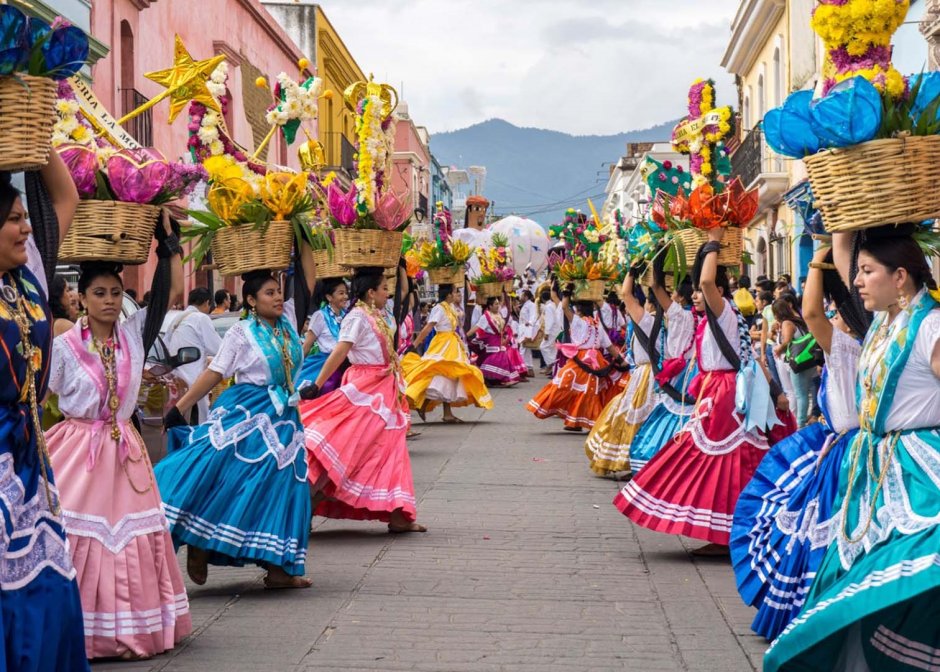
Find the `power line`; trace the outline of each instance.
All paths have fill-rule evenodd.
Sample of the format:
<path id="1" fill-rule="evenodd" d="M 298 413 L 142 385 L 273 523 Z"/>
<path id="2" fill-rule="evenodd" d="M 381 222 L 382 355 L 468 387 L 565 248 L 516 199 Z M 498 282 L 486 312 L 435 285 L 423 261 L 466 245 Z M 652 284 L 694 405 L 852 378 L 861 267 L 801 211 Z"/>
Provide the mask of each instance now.
<path id="1" fill-rule="evenodd" d="M 503 206 L 504 207 L 518 209 L 533 208 L 537 208 L 549 206 L 560 205 L 567 203 L 574 199 L 595 188 L 599 182 L 605 182 L 608 180 L 603 180 L 597 179 L 593 184 L 582 190 L 570 196 L 566 197 L 554 202 L 539 203 L 523 205 L 515 204 Z"/>

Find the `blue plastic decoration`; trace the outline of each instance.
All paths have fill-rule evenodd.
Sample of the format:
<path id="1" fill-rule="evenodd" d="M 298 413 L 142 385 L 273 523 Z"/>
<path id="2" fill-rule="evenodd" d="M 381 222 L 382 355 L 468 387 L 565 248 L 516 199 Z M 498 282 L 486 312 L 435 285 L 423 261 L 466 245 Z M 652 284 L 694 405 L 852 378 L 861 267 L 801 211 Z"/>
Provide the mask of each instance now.
<path id="1" fill-rule="evenodd" d="M 47 39 L 52 32 L 52 28 L 48 23 L 41 19 L 36 17 L 30 17 L 28 21 L 28 42 L 31 52 L 36 45 L 42 45 Z"/>
<path id="2" fill-rule="evenodd" d="M 911 115 L 913 119 L 917 120 L 931 103 L 940 96 L 940 72 L 931 72 L 923 74 L 914 75 L 909 78 L 909 84 L 912 92 L 919 82 L 919 89 L 911 111 Z M 938 110 L 937 118 L 940 119 L 940 110 Z"/>
<path id="3" fill-rule="evenodd" d="M 0 5 L 0 75 L 9 75 L 21 69 L 25 64 L 28 53 L 28 25 L 26 16 L 19 10 L 11 5 Z"/>
<path id="4" fill-rule="evenodd" d="M 824 143 L 836 147 L 845 147 L 859 144 L 873 139 L 881 126 L 882 118 L 882 96 L 873 84 L 863 77 L 859 76 L 841 82 L 831 89 L 827 95 L 810 103 L 810 116 L 813 129 Z"/>
<path id="5" fill-rule="evenodd" d="M 49 38 L 42 46 L 42 51 L 45 61 L 45 69 L 48 76 L 56 80 L 66 79 L 77 73 L 86 63 L 89 52 L 89 43 L 86 33 L 73 25 L 54 30 Z"/>
<path id="6" fill-rule="evenodd" d="M 774 151 L 781 155 L 801 159 L 820 150 L 820 140 L 812 128 L 810 113 L 810 106 L 814 92 L 806 90 L 793 93 L 786 100 L 783 106 L 769 111 L 765 116 L 762 124 L 766 141 Z"/>

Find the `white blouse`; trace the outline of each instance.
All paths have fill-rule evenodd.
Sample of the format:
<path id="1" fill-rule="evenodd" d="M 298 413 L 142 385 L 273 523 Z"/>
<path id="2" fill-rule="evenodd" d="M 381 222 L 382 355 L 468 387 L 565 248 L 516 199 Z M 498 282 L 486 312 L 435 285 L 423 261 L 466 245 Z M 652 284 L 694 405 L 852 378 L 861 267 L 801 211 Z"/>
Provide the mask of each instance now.
<path id="1" fill-rule="evenodd" d="M 88 376 L 62 335 L 53 341 L 49 390 L 59 396 L 59 408 L 66 417 L 87 420 L 96 420 L 109 413 L 102 414 L 108 397 L 103 396 L 92 378 Z M 146 309 L 141 309 L 124 322 L 116 325 L 127 344 L 127 351 L 119 347 L 116 352 L 116 362 L 119 372 L 126 359 L 130 357 L 128 392 L 122 400 L 117 413 L 118 419 L 124 421 L 130 419 L 136 409 L 145 359 L 143 348 L 143 329 L 146 318 Z M 90 339 L 85 339 L 84 346 L 91 347 Z M 104 378 L 104 370 L 102 365 L 100 377 Z"/>
<path id="2" fill-rule="evenodd" d="M 694 339 L 695 321 L 692 311 L 684 309 L 679 303 L 673 301 L 665 315 L 665 320 L 667 332 L 665 359 L 672 359 L 678 358 L 684 355 L 687 360 L 693 356 L 693 349 L 689 347 Z"/>
<path id="3" fill-rule="evenodd" d="M 308 327 L 308 331 L 313 334 L 319 349 L 323 353 L 328 354 L 335 349 L 337 341 L 329 329 L 324 313 L 327 310 L 333 310 L 328 306 L 314 312 L 310 319 Z M 337 318 L 337 321 L 342 325 L 342 318 Z"/>
<path id="4" fill-rule="evenodd" d="M 367 316 L 360 308 L 351 311 L 344 319 L 342 323 L 338 341 L 346 343 L 352 343 L 352 347 L 348 355 L 349 362 L 354 365 L 384 365 L 386 362 L 381 343 L 376 336 Z"/>
<path id="5" fill-rule="evenodd" d="M 886 431 L 925 428 L 940 428 L 940 380 L 935 375 L 931 367 L 931 358 L 933 350 L 940 338 L 940 309 L 936 309 L 924 318 L 918 330 L 912 351 L 899 380 L 886 423 Z"/>
<path id="6" fill-rule="evenodd" d="M 441 304 L 439 303 L 431 310 L 427 322 L 434 324 L 434 329 L 438 332 L 451 332 L 455 331 L 455 326 L 451 321 Z"/>
<path id="7" fill-rule="evenodd" d="M 733 368 L 728 360 L 723 356 L 710 326 L 706 326 L 702 342 L 699 363 L 699 370 L 706 371 L 730 370 Z M 717 317 L 717 323 L 736 352 L 740 355 L 740 345 L 738 333 L 738 322 L 729 300 L 723 299 L 725 306 L 720 316 Z"/>
<path id="8" fill-rule="evenodd" d="M 571 344 L 576 346 L 580 349 L 606 349 L 611 347 L 611 342 L 609 336 L 604 328 L 595 320 L 592 324 L 579 315 L 575 314 L 571 320 L 570 327 Z"/>
<path id="9" fill-rule="evenodd" d="M 625 318 L 619 310 L 615 311 L 609 303 L 605 302 L 601 306 L 600 311 L 604 326 L 608 329 L 620 329 L 625 328 L 626 324 Z"/>
<path id="10" fill-rule="evenodd" d="M 838 329 L 833 329 L 830 351 L 826 356 L 827 372 L 827 381 L 826 398 L 833 431 L 841 432 L 860 427 L 855 394 L 859 360 L 862 346 L 855 338 Z"/>
<path id="11" fill-rule="evenodd" d="M 538 320 L 539 316 L 536 304 L 532 301 L 526 301 L 519 311 L 520 334 L 519 335 L 521 339 L 526 339 L 533 338 L 537 333 L 539 329 Z"/>
<path id="12" fill-rule="evenodd" d="M 263 386 L 272 385 L 272 375 L 266 358 L 260 346 L 248 331 L 248 319 L 236 323 L 227 331 L 217 354 L 207 368 L 220 374 L 226 379 L 234 376 L 235 382 Z"/>
<path id="13" fill-rule="evenodd" d="M 637 326 L 634 324 L 634 332 L 632 341 L 632 345 L 634 361 L 637 365 L 649 364 L 651 360 L 647 351 L 642 345 L 636 335 Z M 643 317 L 639 323 L 639 328 L 649 337 L 655 322 L 655 316 L 645 311 Z"/>

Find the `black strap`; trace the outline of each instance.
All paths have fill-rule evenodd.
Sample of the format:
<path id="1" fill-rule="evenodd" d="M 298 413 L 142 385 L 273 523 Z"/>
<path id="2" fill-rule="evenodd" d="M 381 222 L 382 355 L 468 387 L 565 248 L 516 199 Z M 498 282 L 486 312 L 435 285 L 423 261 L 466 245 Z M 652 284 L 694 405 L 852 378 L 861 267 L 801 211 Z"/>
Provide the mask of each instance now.
<path id="1" fill-rule="evenodd" d="M 709 327 L 717 343 L 722 354 L 735 371 L 739 370 L 741 365 L 741 359 L 737 351 L 728 340 L 726 335 L 718 322 L 718 319 L 706 301 L 705 304 L 705 311 Z M 732 310 L 730 307 L 726 306 L 724 310 Z"/>
<path id="2" fill-rule="evenodd" d="M 661 305 L 657 305 L 657 310 L 651 334 L 647 336 L 636 321 L 631 319 L 635 326 L 634 333 L 644 350 L 648 353 L 654 375 L 658 375 L 661 371 L 658 354 L 655 349 L 655 344 L 662 328 L 664 315 Z M 668 382 L 660 385 L 660 389 L 672 399 L 678 403 L 688 405 L 694 403 L 694 398 L 688 396 L 674 387 L 671 383 Z"/>

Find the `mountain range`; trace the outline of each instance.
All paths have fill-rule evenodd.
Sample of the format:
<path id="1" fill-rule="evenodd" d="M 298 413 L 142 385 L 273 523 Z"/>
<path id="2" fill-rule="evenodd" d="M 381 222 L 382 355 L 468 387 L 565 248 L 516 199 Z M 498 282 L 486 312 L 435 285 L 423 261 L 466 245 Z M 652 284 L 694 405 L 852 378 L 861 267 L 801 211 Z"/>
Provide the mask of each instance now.
<path id="1" fill-rule="evenodd" d="M 667 141 L 676 122 L 667 122 L 648 129 L 630 131 L 614 135 L 575 136 L 561 132 L 534 128 L 521 128 L 501 119 L 492 119 L 466 128 L 432 135 L 431 150 L 442 166 L 457 166 L 463 169 L 473 165 L 485 166 L 487 170 L 484 195 L 494 204 L 494 211 L 501 215 L 515 214 L 533 219 L 546 227 L 561 221 L 565 210 L 570 207 L 587 211 L 587 198 L 591 199 L 599 211 L 604 199 L 604 189 L 608 180 L 610 164 L 625 154 L 627 142 L 642 142 Z"/>

